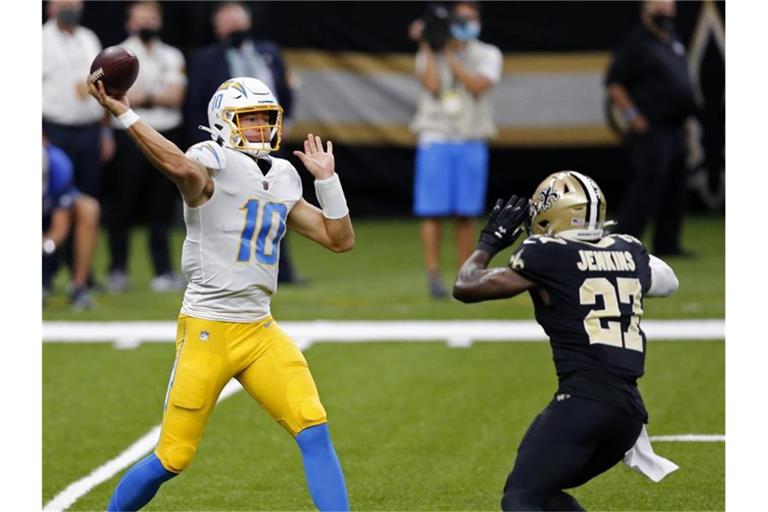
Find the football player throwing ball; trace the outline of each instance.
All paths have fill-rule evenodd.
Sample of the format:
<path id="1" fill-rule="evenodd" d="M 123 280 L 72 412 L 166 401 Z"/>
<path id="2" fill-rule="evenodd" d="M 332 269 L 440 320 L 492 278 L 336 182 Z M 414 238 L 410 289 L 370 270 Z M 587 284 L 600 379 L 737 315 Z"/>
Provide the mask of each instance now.
<path id="1" fill-rule="evenodd" d="M 225 81 L 212 96 L 208 109 L 210 141 L 198 143 L 184 152 L 143 121 L 129 108 L 128 99 L 108 97 L 101 81 L 89 81 L 89 93 L 117 118 L 149 161 L 177 186 L 183 198 L 186 235 L 182 252 L 182 269 L 188 282 L 178 320 L 176 358 L 167 391 L 159 442 L 154 452 L 127 471 L 115 489 L 107 510 L 137 510 L 150 501 L 162 484 L 187 468 L 194 456 L 209 417 L 224 386 L 233 378 L 296 440 L 302 456 L 310 493 L 318 510 L 349 510 L 345 480 L 328 431 L 326 414 L 305 357 L 270 314 L 270 301 L 277 288 L 279 242 L 289 228 L 336 253 L 352 249 L 355 237 L 342 187 L 335 169 L 332 142 L 324 147 L 319 136 L 308 134 L 302 151 L 293 151 L 312 176 L 321 209 L 303 199 L 301 178 L 290 161 L 271 156 L 281 142 L 283 110 L 265 83 L 245 76 Z"/>

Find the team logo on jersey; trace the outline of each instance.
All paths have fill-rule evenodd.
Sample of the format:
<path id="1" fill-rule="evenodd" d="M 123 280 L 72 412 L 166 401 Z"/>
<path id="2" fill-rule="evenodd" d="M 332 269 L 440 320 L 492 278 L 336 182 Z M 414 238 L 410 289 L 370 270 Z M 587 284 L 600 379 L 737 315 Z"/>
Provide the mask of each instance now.
<path id="1" fill-rule="evenodd" d="M 267 191 L 269 190 L 269 183 L 267 181 L 263 181 L 262 185 L 264 190 Z"/>
<path id="2" fill-rule="evenodd" d="M 509 264 L 510 268 L 514 270 L 520 270 L 524 268 L 524 262 L 521 256 L 524 249 L 517 253 L 512 255 L 510 259 Z"/>
<path id="3" fill-rule="evenodd" d="M 200 341 L 204 342 L 208 341 L 209 337 L 209 332 L 207 331 L 201 331 L 199 337 Z"/>

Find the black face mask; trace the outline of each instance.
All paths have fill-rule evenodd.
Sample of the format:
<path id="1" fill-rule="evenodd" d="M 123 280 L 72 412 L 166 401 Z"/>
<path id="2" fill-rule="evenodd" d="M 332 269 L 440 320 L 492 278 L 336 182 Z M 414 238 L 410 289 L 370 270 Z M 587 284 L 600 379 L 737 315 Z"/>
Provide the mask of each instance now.
<path id="1" fill-rule="evenodd" d="M 240 48 L 245 40 L 249 38 L 249 34 L 248 31 L 237 31 L 230 34 L 227 39 L 228 44 L 236 48 Z"/>
<path id="2" fill-rule="evenodd" d="M 656 14 L 651 17 L 652 23 L 658 28 L 662 31 L 666 33 L 672 33 L 674 30 L 674 17 L 666 14 Z"/>
<path id="3" fill-rule="evenodd" d="M 142 28 L 137 31 L 138 36 L 142 42 L 146 43 L 158 37 L 159 33 L 157 29 L 146 28 Z"/>
<path id="4" fill-rule="evenodd" d="M 62 25 L 69 26 L 77 26 L 81 18 L 81 11 L 77 9 L 61 9 L 57 14 L 57 19 Z"/>

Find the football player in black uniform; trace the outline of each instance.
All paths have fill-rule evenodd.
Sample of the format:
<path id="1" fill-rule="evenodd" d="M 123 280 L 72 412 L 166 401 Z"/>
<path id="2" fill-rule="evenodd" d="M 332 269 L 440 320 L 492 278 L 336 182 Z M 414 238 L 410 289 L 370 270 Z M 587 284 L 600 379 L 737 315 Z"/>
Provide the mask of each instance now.
<path id="1" fill-rule="evenodd" d="M 573 170 L 551 174 L 537 188 L 531 200 L 514 196 L 505 204 L 501 199 L 496 203 L 476 249 L 460 269 L 454 288 L 454 297 L 464 302 L 506 298 L 528 290 L 532 299 L 536 318 L 550 338 L 559 386 L 550 404 L 536 417 L 520 443 L 514 467 L 507 479 L 501 504 L 503 510 L 583 510 L 576 500 L 562 490 L 579 486 L 618 463 L 636 441 L 648 416 L 636 384 L 644 371 L 646 338 L 640 326 L 644 296 L 668 296 L 676 290 L 679 282 L 671 268 L 650 253 L 632 236 L 604 233 L 606 203 L 602 191 L 592 179 Z M 495 253 L 515 243 L 526 224 L 530 235 L 512 255 L 507 267 L 486 268 Z"/>

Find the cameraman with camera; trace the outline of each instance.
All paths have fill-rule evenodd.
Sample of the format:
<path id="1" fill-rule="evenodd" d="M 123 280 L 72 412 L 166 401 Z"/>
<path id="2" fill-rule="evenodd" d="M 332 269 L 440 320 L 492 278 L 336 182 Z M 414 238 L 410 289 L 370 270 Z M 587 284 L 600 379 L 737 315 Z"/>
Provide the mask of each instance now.
<path id="1" fill-rule="evenodd" d="M 498 47 L 477 40 L 480 30 L 480 5 L 476 2 L 460 1 L 452 4 L 450 11 L 442 5 L 430 5 L 423 19 L 414 21 L 409 28 L 409 36 L 420 45 L 416 58 L 416 70 L 422 89 L 411 128 L 418 136 L 418 146 L 415 161 L 414 214 L 422 219 L 421 236 L 430 295 L 434 298 L 448 298 L 441 280 L 439 268 L 442 220 L 447 217 L 454 217 L 459 265 L 471 254 L 475 244 L 474 218 L 483 213 L 488 171 L 488 139 L 496 133 L 488 91 L 502 76 L 502 55 Z"/>

